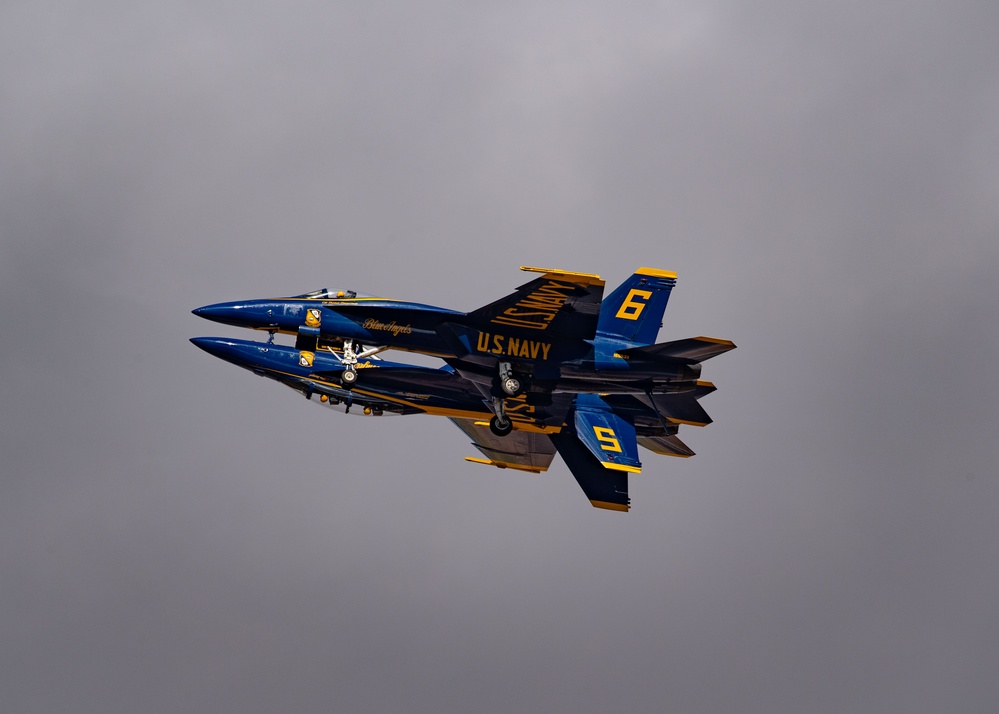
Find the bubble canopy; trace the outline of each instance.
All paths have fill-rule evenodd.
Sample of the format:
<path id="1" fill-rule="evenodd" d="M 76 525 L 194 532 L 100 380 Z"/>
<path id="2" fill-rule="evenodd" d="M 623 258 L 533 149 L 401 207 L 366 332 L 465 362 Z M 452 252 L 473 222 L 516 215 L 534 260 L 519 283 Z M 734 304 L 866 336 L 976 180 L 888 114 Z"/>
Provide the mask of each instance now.
<path id="1" fill-rule="evenodd" d="M 361 297 L 375 297 L 372 295 L 351 290 L 334 288 L 335 289 L 325 288 L 310 292 L 296 296 L 296 298 L 307 299 L 349 299 Z"/>

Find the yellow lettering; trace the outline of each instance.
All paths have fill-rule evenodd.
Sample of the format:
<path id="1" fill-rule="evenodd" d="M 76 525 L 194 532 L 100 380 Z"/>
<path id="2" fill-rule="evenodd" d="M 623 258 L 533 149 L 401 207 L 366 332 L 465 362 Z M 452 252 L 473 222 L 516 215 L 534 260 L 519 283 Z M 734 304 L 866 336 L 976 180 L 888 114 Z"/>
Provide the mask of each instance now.
<path id="1" fill-rule="evenodd" d="M 549 325 L 521 320 L 517 320 L 501 316 L 491 319 L 491 323 L 502 324 L 518 327 L 531 329 L 542 330 L 546 329 Z"/>
<path id="2" fill-rule="evenodd" d="M 557 297 L 565 297 L 559 294 L 559 291 L 566 291 L 570 292 L 574 290 L 575 286 L 571 283 L 561 283 L 554 281 L 548 281 L 548 283 L 537 290 L 535 294 L 544 294 L 553 295 Z"/>
<path id="3" fill-rule="evenodd" d="M 644 308 L 647 300 L 651 298 L 653 292 L 636 289 L 631 289 L 622 304 L 615 317 L 631 320 L 637 320 Z M 634 301 L 641 296 L 644 301 Z"/>
<path id="4" fill-rule="evenodd" d="M 478 332 L 476 342 L 476 351 L 483 353 L 488 353 L 503 356 L 517 357 L 527 359 L 538 359 L 540 354 L 541 358 L 547 360 L 552 344 L 484 332 Z"/>
<path id="5" fill-rule="evenodd" d="M 373 318 L 369 318 L 362 324 L 362 328 L 366 330 L 381 331 L 391 332 L 396 338 L 400 334 L 412 335 L 412 330 L 411 325 L 400 325 L 394 320 L 387 324 L 381 322 Z"/>
<path id="6" fill-rule="evenodd" d="M 516 319 L 525 319 L 531 316 L 540 316 L 543 321 L 549 322 L 554 318 L 555 312 L 543 311 L 519 312 L 514 308 L 509 308 L 504 311 L 503 315 Z M 531 322 L 537 320 L 525 320 Z"/>
<path id="7" fill-rule="evenodd" d="M 534 409 L 533 407 L 525 402 L 515 402 L 511 400 L 507 400 L 506 411 L 508 414 L 524 412 L 528 414 L 533 413 Z"/>
<path id="8" fill-rule="evenodd" d="M 518 302 L 518 307 L 522 307 L 528 309 L 536 309 L 558 311 L 564 304 L 566 298 L 560 297 L 556 298 L 540 296 L 534 293 L 529 299 Z"/>
<path id="9" fill-rule="evenodd" d="M 564 284 L 549 280 L 546 284 L 519 300 L 511 307 L 504 310 L 502 314 L 493 318 L 490 322 L 533 329 L 545 330 L 561 309 L 569 298 L 562 291 L 572 292 L 576 287 L 572 284 Z"/>
<path id="10" fill-rule="evenodd" d="M 619 440 L 616 437 L 614 430 L 610 428 L 593 426 L 595 437 L 601 442 L 601 449 L 605 451 L 622 452 Z"/>
<path id="11" fill-rule="evenodd" d="M 506 414 L 513 420 L 520 422 L 534 422 L 535 407 L 526 402 L 526 396 L 519 397 L 506 400 Z"/>

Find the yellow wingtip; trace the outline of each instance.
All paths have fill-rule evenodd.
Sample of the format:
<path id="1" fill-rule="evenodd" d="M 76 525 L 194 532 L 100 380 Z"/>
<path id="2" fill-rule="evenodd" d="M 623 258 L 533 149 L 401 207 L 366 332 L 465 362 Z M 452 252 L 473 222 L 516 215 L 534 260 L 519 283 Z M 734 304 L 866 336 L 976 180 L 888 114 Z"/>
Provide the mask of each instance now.
<path id="1" fill-rule="evenodd" d="M 533 272 L 545 274 L 550 274 L 554 276 L 563 276 L 571 280 L 574 279 L 574 282 L 586 284 L 593 282 L 603 282 L 599 275 L 579 272 L 567 271 L 559 269 L 537 267 L 531 266 L 520 266 L 520 270 L 528 272 Z"/>
<path id="2" fill-rule="evenodd" d="M 510 469 L 532 473 L 541 473 L 542 469 L 518 464 L 506 463 L 473 457 L 465 457 L 465 461 L 475 463 L 494 466 L 503 469 Z"/>

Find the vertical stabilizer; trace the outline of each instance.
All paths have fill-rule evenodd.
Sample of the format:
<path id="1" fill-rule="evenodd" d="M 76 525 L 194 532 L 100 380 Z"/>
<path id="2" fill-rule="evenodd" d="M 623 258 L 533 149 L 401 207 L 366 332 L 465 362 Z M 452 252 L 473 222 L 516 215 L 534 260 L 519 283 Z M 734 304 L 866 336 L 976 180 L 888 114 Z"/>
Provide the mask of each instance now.
<path id="1" fill-rule="evenodd" d="M 564 431 L 558 434 L 550 434 L 549 438 L 556 448 L 592 506 L 600 509 L 623 512 L 628 512 L 630 508 L 630 500 L 628 492 L 628 472 L 605 469 L 584 444 L 572 434 Z"/>
<path id="2" fill-rule="evenodd" d="M 676 273 L 652 268 L 642 267 L 603 300 L 600 312 L 597 330 L 599 336 L 645 345 L 655 343 L 671 291 L 676 282 Z"/>
<path id="3" fill-rule="evenodd" d="M 605 469 L 637 473 L 641 470 L 634 424 L 613 410 L 598 394 L 578 394 L 575 401 L 574 427 L 578 438 Z"/>

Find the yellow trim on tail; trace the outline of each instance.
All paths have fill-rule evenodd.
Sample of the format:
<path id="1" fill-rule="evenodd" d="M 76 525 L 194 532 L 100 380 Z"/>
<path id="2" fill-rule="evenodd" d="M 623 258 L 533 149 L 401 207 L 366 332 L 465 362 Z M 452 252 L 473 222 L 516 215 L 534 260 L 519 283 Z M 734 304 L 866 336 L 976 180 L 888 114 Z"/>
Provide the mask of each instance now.
<path id="1" fill-rule="evenodd" d="M 676 279 L 677 275 L 676 272 L 646 267 L 641 267 L 636 271 L 636 274 L 645 275 L 652 277 L 659 277 Z"/>
<path id="2" fill-rule="evenodd" d="M 630 506 L 624 504 L 620 504 L 600 501 L 590 500 L 591 505 L 597 508 L 616 511 L 625 512 L 630 511 Z"/>
<path id="3" fill-rule="evenodd" d="M 692 339 L 716 344 L 727 345 L 732 345 L 734 348 L 734 343 L 729 340 L 704 336 L 699 336 Z"/>
<path id="4" fill-rule="evenodd" d="M 704 427 L 708 425 L 708 423 L 691 421 L 687 420 L 680 419 L 673 417 L 666 417 L 666 421 L 674 424 L 681 425 L 686 425 L 698 427 Z"/>
<path id="5" fill-rule="evenodd" d="M 628 465 L 609 462 L 601 462 L 601 465 L 609 470 L 622 471 L 630 473 L 640 473 L 642 468 Z"/>

